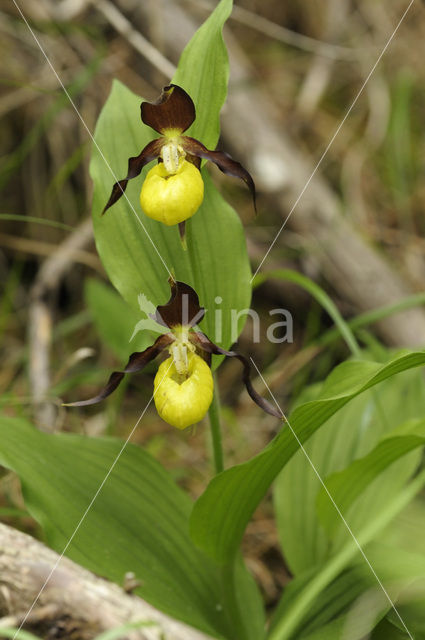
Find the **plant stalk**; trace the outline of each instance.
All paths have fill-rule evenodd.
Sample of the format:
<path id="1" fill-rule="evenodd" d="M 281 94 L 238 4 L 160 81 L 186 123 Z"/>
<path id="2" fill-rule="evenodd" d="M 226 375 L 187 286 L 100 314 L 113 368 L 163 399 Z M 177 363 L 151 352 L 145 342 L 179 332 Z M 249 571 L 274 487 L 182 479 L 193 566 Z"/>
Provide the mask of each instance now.
<path id="1" fill-rule="evenodd" d="M 220 412 L 220 402 L 216 377 L 214 373 L 214 393 L 212 402 L 208 411 L 210 424 L 212 442 L 213 454 L 215 473 L 218 474 L 224 470 L 224 465 L 221 433 Z"/>

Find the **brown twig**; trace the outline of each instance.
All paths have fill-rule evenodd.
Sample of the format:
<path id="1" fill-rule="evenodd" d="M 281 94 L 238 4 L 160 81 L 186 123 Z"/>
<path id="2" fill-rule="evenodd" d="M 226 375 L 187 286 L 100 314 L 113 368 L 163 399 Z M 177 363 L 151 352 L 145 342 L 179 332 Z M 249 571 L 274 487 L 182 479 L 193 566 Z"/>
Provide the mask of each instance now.
<path id="1" fill-rule="evenodd" d="M 97 0 L 93 3 L 95 7 L 122 36 L 145 58 L 157 69 L 161 71 L 165 77 L 171 79 L 174 73 L 175 69 L 174 65 L 139 32 L 116 6 L 108 0 Z"/>
<path id="2" fill-rule="evenodd" d="M 57 411 L 54 402 L 46 397 L 50 384 L 50 350 L 52 335 L 52 315 L 51 296 L 56 290 L 63 277 L 70 269 L 82 252 L 93 240 L 92 219 L 87 219 L 61 244 L 42 265 L 37 275 L 30 294 L 29 321 L 29 376 L 31 392 L 35 406 L 35 422 L 40 429 L 50 431 L 54 429 Z"/>
<path id="3" fill-rule="evenodd" d="M 319 103 L 326 91 L 331 81 L 334 68 L 335 58 L 321 56 L 320 47 L 315 54 L 303 81 L 297 97 L 297 105 L 299 112 L 307 121 L 317 109 Z M 345 0 L 329 0 L 325 12 L 323 35 L 326 40 L 336 41 L 341 32 L 347 23 L 348 15 L 348 2 Z"/>
<path id="4" fill-rule="evenodd" d="M 12 249 L 17 252 L 29 253 L 30 254 L 50 257 L 57 253 L 58 247 L 54 244 L 32 239 L 11 235 L 13 234 L 0 233 L 0 246 Z M 76 249 L 73 255 L 73 261 L 84 265 L 90 268 L 103 273 L 103 270 L 99 258 L 92 253 L 80 249 Z"/>

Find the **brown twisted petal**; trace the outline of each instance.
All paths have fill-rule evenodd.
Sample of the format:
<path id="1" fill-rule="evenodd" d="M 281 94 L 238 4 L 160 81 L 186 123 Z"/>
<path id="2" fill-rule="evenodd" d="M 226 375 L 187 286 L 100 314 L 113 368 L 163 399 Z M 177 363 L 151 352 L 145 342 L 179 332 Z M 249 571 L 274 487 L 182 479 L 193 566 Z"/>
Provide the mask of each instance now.
<path id="1" fill-rule="evenodd" d="M 200 306 L 198 296 L 192 287 L 182 282 L 169 279 L 171 290 L 171 296 L 169 300 L 166 304 L 157 307 L 154 319 L 160 324 L 172 328 L 180 325 L 188 327 L 192 327 L 201 321 L 206 311 Z"/>
<path id="2" fill-rule="evenodd" d="M 216 345 L 204 334 L 201 332 L 194 332 L 190 334 L 190 338 L 193 343 L 201 349 L 209 353 L 219 355 L 223 355 L 236 358 L 243 364 L 243 381 L 250 396 L 257 405 L 269 414 L 280 419 L 284 418 L 283 414 L 279 411 L 261 396 L 257 392 L 252 385 L 250 377 L 251 368 L 248 359 L 244 356 L 233 351 L 227 351 Z"/>
<path id="3" fill-rule="evenodd" d="M 256 201 L 256 195 L 255 184 L 249 172 L 238 162 L 232 159 L 227 153 L 220 151 L 210 151 L 199 141 L 189 136 L 183 136 L 181 139 L 182 146 L 186 152 L 195 156 L 212 161 L 217 165 L 222 172 L 228 175 L 242 179 L 246 184 L 250 190 L 253 201 L 255 212 L 257 212 Z"/>
<path id="4" fill-rule="evenodd" d="M 171 84 L 163 88 L 161 95 L 155 103 L 142 102 L 141 107 L 141 118 L 143 123 L 151 127 L 156 131 L 163 134 L 169 129 L 173 129 L 177 130 L 181 133 L 188 129 L 195 119 L 196 115 L 195 107 L 193 102 L 189 95 L 180 87 L 176 85 Z"/>
<path id="5" fill-rule="evenodd" d="M 136 352 L 131 355 L 125 368 L 124 369 L 124 373 L 133 373 L 141 370 L 162 352 L 164 348 L 171 344 L 176 339 L 172 334 L 166 333 L 168 334 L 163 334 L 157 338 L 153 345 L 149 347 L 142 352 Z"/>
<path id="6" fill-rule="evenodd" d="M 102 215 L 114 204 L 121 198 L 126 188 L 128 181 L 133 178 L 139 176 L 144 166 L 159 156 L 163 143 L 163 139 L 156 139 L 147 144 L 138 156 L 129 158 L 128 163 L 128 170 L 126 178 L 115 183 L 112 189 L 111 195 L 106 205 L 103 210 Z"/>
<path id="7" fill-rule="evenodd" d="M 103 400 L 111 394 L 119 385 L 126 373 L 131 373 L 140 371 L 150 362 L 167 346 L 175 339 L 169 334 L 163 334 L 157 338 L 153 345 L 149 347 L 142 352 L 136 352 L 131 355 L 127 364 L 123 372 L 113 372 L 110 377 L 107 383 L 99 393 L 95 396 L 86 400 L 68 403 L 63 406 L 87 406 L 95 404 Z"/>
<path id="8" fill-rule="evenodd" d="M 201 162 L 201 158 L 193 155 L 189 153 L 188 152 L 185 158 L 188 162 L 190 162 L 199 170 L 200 170 Z"/>

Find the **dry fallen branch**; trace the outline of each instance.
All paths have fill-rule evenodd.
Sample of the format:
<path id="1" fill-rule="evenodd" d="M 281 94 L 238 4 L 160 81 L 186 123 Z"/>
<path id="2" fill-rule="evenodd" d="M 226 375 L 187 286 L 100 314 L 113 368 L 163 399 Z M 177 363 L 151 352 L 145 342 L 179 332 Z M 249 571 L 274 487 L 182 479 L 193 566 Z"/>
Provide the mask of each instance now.
<path id="1" fill-rule="evenodd" d="M 136 596 L 130 595 L 118 586 L 97 577 L 68 559 L 63 557 L 28 618 L 28 625 L 34 633 L 42 633 L 44 637 L 58 637 L 52 635 L 54 629 L 60 629 L 63 637 L 79 640 L 91 640 L 102 632 L 130 622 L 151 621 L 158 624 L 125 633 L 120 640 L 160 640 L 162 633 L 165 640 L 209 640 L 204 634 L 170 618 Z M 20 625 L 59 558 L 57 554 L 29 536 L 0 523 L 0 616 L 0 635 L 2 626 Z"/>

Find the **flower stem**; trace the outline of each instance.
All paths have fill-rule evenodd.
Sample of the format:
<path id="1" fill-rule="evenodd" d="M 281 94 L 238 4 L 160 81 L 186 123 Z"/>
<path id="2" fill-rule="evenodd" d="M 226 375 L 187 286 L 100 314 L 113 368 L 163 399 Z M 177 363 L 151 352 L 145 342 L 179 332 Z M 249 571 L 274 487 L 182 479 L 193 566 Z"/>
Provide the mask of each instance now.
<path id="1" fill-rule="evenodd" d="M 220 403 L 216 378 L 214 375 L 214 393 L 212 402 L 208 411 L 211 431 L 212 442 L 214 462 L 214 466 L 216 474 L 220 473 L 224 468 L 222 444 L 220 418 Z"/>

